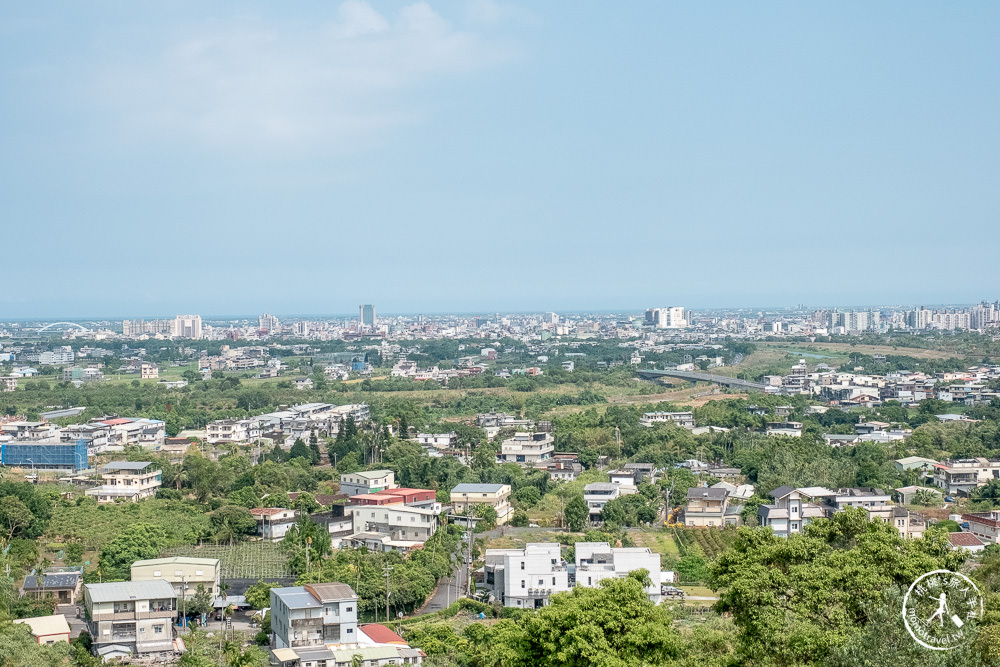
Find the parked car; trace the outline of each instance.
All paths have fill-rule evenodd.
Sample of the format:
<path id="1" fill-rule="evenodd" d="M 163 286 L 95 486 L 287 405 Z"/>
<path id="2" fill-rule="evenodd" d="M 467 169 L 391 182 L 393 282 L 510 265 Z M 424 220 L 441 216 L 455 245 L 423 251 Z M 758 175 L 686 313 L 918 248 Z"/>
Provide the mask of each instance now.
<path id="1" fill-rule="evenodd" d="M 661 587 L 661 595 L 666 598 L 683 600 L 685 597 L 685 592 L 681 589 L 673 586 L 663 585 Z"/>

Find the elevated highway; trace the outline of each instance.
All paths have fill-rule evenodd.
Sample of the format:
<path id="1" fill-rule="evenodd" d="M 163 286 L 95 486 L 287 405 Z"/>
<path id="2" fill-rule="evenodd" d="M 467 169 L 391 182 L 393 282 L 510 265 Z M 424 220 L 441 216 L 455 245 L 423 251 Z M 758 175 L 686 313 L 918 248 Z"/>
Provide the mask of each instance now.
<path id="1" fill-rule="evenodd" d="M 730 377 L 701 372 L 666 370 L 643 369 L 636 372 L 640 378 L 651 380 L 668 377 L 693 382 L 709 382 L 729 387 L 751 391 L 765 391 L 765 384 Z"/>

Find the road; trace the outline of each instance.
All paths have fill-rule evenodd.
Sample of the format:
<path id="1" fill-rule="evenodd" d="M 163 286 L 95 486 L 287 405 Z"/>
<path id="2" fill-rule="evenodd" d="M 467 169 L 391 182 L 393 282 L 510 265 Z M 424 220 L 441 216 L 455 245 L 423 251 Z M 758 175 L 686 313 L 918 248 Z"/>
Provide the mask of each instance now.
<path id="1" fill-rule="evenodd" d="M 438 587 L 425 604 L 414 615 L 421 615 L 439 611 L 446 608 L 465 594 L 466 590 L 465 582 L 467 577 L 466 564 L 459 564 L 452 576 L 444 578 L 440 581 Z"/>

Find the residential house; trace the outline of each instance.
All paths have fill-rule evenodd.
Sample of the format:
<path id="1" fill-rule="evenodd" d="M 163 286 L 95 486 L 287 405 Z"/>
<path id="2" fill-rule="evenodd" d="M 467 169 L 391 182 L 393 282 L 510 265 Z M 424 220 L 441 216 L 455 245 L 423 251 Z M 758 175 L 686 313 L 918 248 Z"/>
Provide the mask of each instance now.
<path id="1" fill-rule="evenodd" d="M 646 570 L 652 583 L 644 589 L 653 604 L 659 604 L 661 597 L 661 559 L 660 554 L 654 553 L 648 548 L 612 548 L 607 542 L 577 542 L 574 546 L 576 565 L 573 582 L 575 586 L 596 587 L 604 579 L 613 578 L 624 579 L 631 571 Z"/>
<path id="2" fill-rule="evenodd" d="M 687 503 L 684 510 L 684 525 L 690 527 L 721 527 L 728 524 L 736 525 L 740 517 L 739 513 L 730 511 L 729 492 L 726 488 L 704 487 L 694 487 L 688 489 L 686 496 Z"/>
<path id="3" fill-rule="evenodd" d="M 970 553 L 977 553 L 983 551 L 987 546 L 981 539 L 971 532 L 950 532 L 948 534 L 950 547 L 955 550 L 961 550 Z"/>
<path id="4" fill-rule="evenodd" d="M 214 598 L 220 595 L 220 579 L 221 569 L 219 559 L 174 556 L 170 557 L 135 561 L 131 567 L 131 581 L 145 581 L 162 580 L 171 584 L 177 597 L 183 600 L 196 594 L 200 584 Z"/>
<path id="5" fill-rule="evenodd" d="M 622 488 L 619 484 L 597 482 L 585 485 L 584 490 L 584 499 L 588 507 L 589 515 L 589 519 L 594 522 L 601 522 L 601 514 L 608 501 L 618 498 L 622 495 Z"/>
<path id="6" fill-rule="evenodd" d="M 502 484 L 485 484 L 463 483 L 454 487 L 450 493 L 450 501 L 452 505 L 452 511 L 456 514 L 474 514 L 476 505 L 485 504 L 494 507 L 498 516 L 497 525 L 505 524 L 509 520 L 512 510 L 510 503 L 511 489 L 510 485 Z"/>
<path id="7" fill-rule="evenodd" d="M 550 481 L 575 481 L 583 470 L 583 466 L 579 463 L 574 461 L 561 461 L 555 460 L 549 462 L 545 468 L 549 475 Z"/>
<path id="8" fill-rule="evenodd" d="M 942 495 L 940 490 L 933 488 L 921 486 L 907 486 L 894 489 L 896 495 L 896 499 L 899 503 L 904 505 L 911 504 L 917 493 L 922 491 L 934 494 L 935 498 L 940 502 Z"/>
<path id="9" fill-rule="evenodd" d="M 639 421 L 640 425 L 648 427 L 652 427 L 660 424 L 671 423 L 682 428 L 691 429 L 695 427 L 695 420 L 692 411 L 686 411 L 682 412 L 648 412 L 643 414 Z"/>
<path id="10" fill-rule="evenodd" d="M 425 447 L 432 447 L 438 449 L 455 449 L 458 445 L 458 435 L 454 432 L 448 433 L 419 433 L 416 437 L 417 443 Z"/>
<path id="11" fill-rule="evenodd" d="M 943 489 L 947 495 L 954 495 L 958 494 L 967 495 L 978 486 L 983 486 L 993 479 L 1000 479 L 1000 460 L 991 460 L 980 458 L 956 460 L 947 460 L 933 465 L 933 480 L 936 486 Z"/>
<path id="12" fill-rule="evenodd" d="M 260 420 L 256 418 L 248 418 L 246 419 L 224 419 L 211 422 L 206 427 L 207 435 L 206 439 L 208 443 L 213 444 L 219 442 L 231 442 L 239 444 L 247 444 L 255 442 L 261 438 L 262 434 Z"/>
<path id="13" fill-rule="evenodd" d="M 86 490 L 86 495 L 95 497 L 100 504 L 110 503 L 120 499 L 134 502 L 154 496 L 161 485 L 162 472 L 151 462 L 141 462 L 113 461 L 100 468 L 101 475 L 106 484 Z"/>
<path id="14" fill-rule="evenodd" d="M 390 470 L 376 470 L 353 473 L 340 474 L 340 492 L 351 496 L 361 494 L 374 493 L 396 487 L 394 473 Z"/>
<path id="15" fill-rule="evenodd" d="M 897 471 L 915 470 L 932 472 L 935 466 L 938 462 L 932 459 L 916 456 L 910 456 L 895 460 L 894 464 Z"/>
<path id="16" fill-rule="evenodd" d="M 438 524 L 437 518 L 439 511 L 411 506 L 398 502 L 382 505 L 360 505 L 352 508 L 353 533 L 345 541 L 355 546 L 364 546 L 375 551 L 397 551 L 406 552 L 419 547 L 436 532 Z"/>
<path id="17" fill-rule="evenodd" d="M 554 437 L 549 433 L 538 432 L 534 433 L 518 433 L 502 442 L 498 462 L 514 462 L 527 466 L 531 466 L 550 459 L 555 448 L 554 443 Z"/>
<path id="18" fill-rule="evenodd" d="M 254 508 L 250 511 L 257 523 L 256 533 L 265 540 L 274 542 L 281 541 L 297 520 L 298 514 L 297 510 L 282 508 Z"/>
<path id="19" fill-rule="evenodd" d="M 505 606 L 525 608 L 540 608 L 547 605 L 552 594 L 569 591 L 572 587 L 569 569 L 561 556 L 561 549 L 559 543 L 528 543 L 523 550 L 504 550 L 503 565 L 501 570 L 502 583 L 497 589 Z"/>
<path id="20" fill-rule="evenodd" d="M 824 509 L 819 505 L 806 502 L 807 495 L 803 490 L 782 486 L 770 493 L 776 503 L 763 505 L 758 508 L 758 516 L 761 526 L 771 527 L 775 535 L 782 537 L 801 532 L 808 523 L 817 518 L 822 518 L 826 515 Z"/>
<path id="21" fill-rule="evenodd" d="M 647 571 L 653 584 L 645 589 L 652 601 L 659 602 L 661 574 L 659 554 L 654 554 L 647 548 L 613 548 L 606 542 L 578 542 L 575 546 L 575 564 L 568 565 L 562 558 L 560 545 L 556 543 L 529 543 L 522 549 L 488 549 L 485 554 L 484 580 L 506 607 L 537 609 L 548 604 L 553 594 L 568 591 L 576 586 L 597 587 L 604 578 L 626 578 L 630 572 L 642 569 Z"/>
<path id="22" fill-rule="evenodd" d="M 13 623 L 26 625 L 39 645 L 51 645 L 57 643 L 69 643 L 71 630 L 64 614 L 55 614 L 53 615 L 18 619 L 14 619 Z"/>
<path id="23" fill-rule="evenodd" d="M 291 587 L 273 588 L 270 592 L 271 612 L 272 648 L 326 647 L 329 644 L 356 644 L 358 639 L 358 597 L 349 585 L 337 582 Z"/>
<path id="24" fill-rule="evenodd" d="M 962 513 L 962 520 L 969 523 L 969 532 L 979 538 L 983 543 L 988 545 L 995 544 L 1000 544 L 1000 511 L 994 510 L 989 512 L 975 513 Z"/>
<path id="25" fill-rule="evenodd" d="M 92 640 L 92 651 L 106 660 L 117 657 L 139 656 L 149 658 L 170 658 L 174 652 L 173 621 L 177 614 L 176 594 L 170 584 L 161 580 L 136 582 L 124 582 L 87 584 L 84 588 L 87 628 Z"/>
<path id="26" fill-rule="evenodd" d="M 657 470 L 655 465 L 651 463 L 641 462 L 625 463 L 622 469 L 636 472 L 636 483 L 639 484 L 645 482 L 652 483 L 656 481 Z"/>
<path id="27" fill-rule="evenodd" d="M 801 437 L 803 425 L 801 422 L 787 421 L 782 422 L 767 422 L 765 432 L 768 436 L 778 436 Z"/>
<path id="28" fill-rule="evenodd" d="M 26 595 L 42 601 L 51 594 L 54 598 L 57 604 L 75 605 L 81 591 L 83 576 L 83 566 L 69 566 L 67 567 L 48 567 L 40 575 L 34 570 L 27 576 L 20 590 L 21 597 Z"/>

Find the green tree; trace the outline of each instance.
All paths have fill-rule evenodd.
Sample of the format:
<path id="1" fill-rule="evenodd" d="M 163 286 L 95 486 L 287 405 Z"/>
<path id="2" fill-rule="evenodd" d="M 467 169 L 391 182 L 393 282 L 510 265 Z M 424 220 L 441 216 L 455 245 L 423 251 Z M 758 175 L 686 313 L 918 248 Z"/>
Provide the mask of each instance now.
<path id="1" fill-rule="evenodd" d="M 4 533 L 3 542 L 4 546 L 16 535 L 23 535 L 25 530 L 29 527 L 34 519 L 34 515 L 22 501 L 16 496 L 8 496 L 0 499 L 0 528 Z"/>
<path id="2" fill-rule="evenodd" d="M 256 609 L 263 609 L 270 606 L 270 589 L 283 586 L 277 582 L 270 583 L 259 580 L 257 583 L 250 586 L 245 593 L 245 599 L 250 607 Z"/>
<path id="3" fill-rule="evenodd" d="M 534 614 L 515 621 L 503 619 L 488 632 L 487 641 L 480 647 L 481 656 L 478 662 L 485 667 L 506 667 L 516 665 L 547 667 L 622 667 L 628 665 L 664 665 L 680 655 L 682 648 L 680 636 L 672 626 L 672 618 L 668 609 L 650 602 L 641 582 L 649 577 L 646 571 L 638 571 L 623 579 L 604 579 L 599 588 L 577 587 L 572 592 L 553 595 L 550 604 Z"/>
<path id="4" fill-rule="evenodd" d="M 184 610 L 186 614 L 206 615 L 214 611 L 214 602 L 211 592 L 202 584 L 198 584 L 195 594 L 188 598 L 184 605 Z"/>
<path id="5" fill-rule="evenodd" d="M 100 567 L 104 581 L 123 581 L 129 579 L 132 562 L 155 558 L 166 545 L 166 533 L 162 528 L 146 523 L 138 523 L 130 526 L 102 548 L 99 555 Z"/>
<path id="6" fill-rule="evenodd" d="M 577 493 L 566 503 L 563 513 L 565 524 L 571 531 L 578 532 L 582 530 L 589 515 L 589 509 L 582 495 Z"/>
<path id="7" fill-rule="evenodd" d="M 887 590 L 907 587 L 923 573 L 939 568 L 956 569 L 963 556 L 949 551 L 945 535 L 935 532 L 921 540 L 903 540 L 893 525 L 869 520 L 865 509 L 853 508 L 807 525 L 805 533 L 781 539 L 768 531 L 741 527 L 734 543 L 711 564 L 710 586 L 719 592 L 718 612 L 730 612 L 738 629 L 738 643 L 741 662 L 762 665 L 800 665 L 821 663 L 834 651 L 862 629 L 867 621 L 864 609 L 887 603 Z"/>
<path id="8" fill-rule="evenodd" d="M 312 461 L 312 452 L 306 444 L 301 438 L 295 439 L 295 441 L 289 452 L 289 458 L 293 458 L 300 457 L 310 461 Z"/>
<path id="9" fill-rule="evenodd" d="M 511 519 L 508 524 L 515 527 L 528 527 L 530 523 L 529 515 L 523 510 L 519 509 L 514 511 Z"/>
<path id="10" fill-rule="evenodd" d="M 307 514 L 311 514 L 322 508 L 322 506 L 316 499 L 314 495 L 308 492 L 300 492 L 292 504 L 293 508 L 298 510 Z"/>
<path id="11" fill-rule="evenodd" d="M 743 525 L 748 526 L 755 526 L 759 525 L 758 510 L 762 505 L 767 504 L 767 499 L 754 494 L 744 504 L 740 514 Z"/>
<path id="12" fill-rule="evenodd" d="M 476 526 L 477 532 L 488 530 L 495 528 L 498 520 L 498 514 L 495 508 L 491 505 L 484 503 L 476 505 L 473 511 L 473 515 L 481 519 Z"/>
<path id="13" fill-rule="evenodd" d="M 215 534 L 216 540 L 222 542 L 233 542 L 255 533 L 256 529 L 256 521 L 250 511 L 246 507 L 235 505 L 225 505 L 214 511 L 210 518 L 210 525 Z"/>

